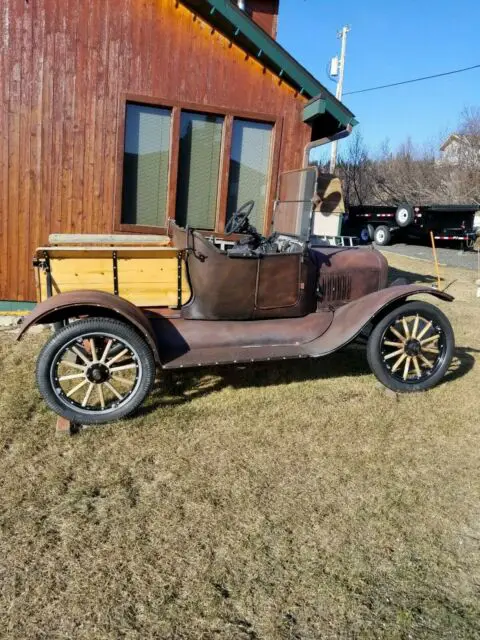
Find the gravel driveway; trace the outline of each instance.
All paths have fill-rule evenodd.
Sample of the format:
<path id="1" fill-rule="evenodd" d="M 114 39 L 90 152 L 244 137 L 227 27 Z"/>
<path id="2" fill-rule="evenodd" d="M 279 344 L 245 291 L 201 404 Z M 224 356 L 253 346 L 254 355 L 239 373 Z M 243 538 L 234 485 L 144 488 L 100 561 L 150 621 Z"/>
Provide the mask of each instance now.
<path id="1" fill-rule="evenodd" d="M 476 270 L 478 267 L 478 252 L 473 250 L 463 252 L 456 248 L 451 248 L 437 247 L 437 253 L 440 264 L 450 266 Z M 380 247 L 381 251 L 386 253 L 391 252 L 397 254 L 428 261 L 433 261 L 432 248 L 426 245 L 419 245 L 398 243 L 390 246 Z"/>

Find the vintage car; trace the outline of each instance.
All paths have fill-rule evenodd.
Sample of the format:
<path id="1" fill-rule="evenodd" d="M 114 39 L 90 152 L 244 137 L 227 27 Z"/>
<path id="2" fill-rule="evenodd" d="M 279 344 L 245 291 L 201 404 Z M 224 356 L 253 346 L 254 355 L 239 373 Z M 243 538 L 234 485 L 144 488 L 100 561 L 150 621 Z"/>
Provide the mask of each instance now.
<path id="1" fill-rule="evenodd" d="M 367 339 L 366 354 L 372 372 L 385 386 L 399 392 L 425 391 L 440 381 L 450 365 L 454 346 L 453 330 L 444 313 L 430 303 L 407 299 L 419 293 L 451 302 L 452 296 L 433 288 L 396 282 L 387 287 L 388 263 L 382 254 L 371 247 L 335 247 L 319 240 L 311 234 L 318 199 L 302 196 L 283 196 L 275 205 L 273 232 L 265 238 L 248 221 L 255 203 L 247 202 L 227 221 L 226 234 L 238 239 L 232 246 L 223 248 L 197 230 L 170 225 L 170 246 L 142 247 L 96 247 L 94 252 L 84 247 L 49 247 L 37 251 L 40 298 L 44 298 L 24 321 L 19 338 L 36 323 L 51 323 L 57 328 L 39 354 L 36 374 L 39 389 L 48 406 L 60 416 L 81 424 L 102 423 L 128 416 L 140 406 L 153 386 L 158 368 L 165 370 L 321 357 L 344 347 L 361 336 Z M 286 178 L 304 186 L 309 180 L 315 193 L 316 181 L 308 172 Z"/>

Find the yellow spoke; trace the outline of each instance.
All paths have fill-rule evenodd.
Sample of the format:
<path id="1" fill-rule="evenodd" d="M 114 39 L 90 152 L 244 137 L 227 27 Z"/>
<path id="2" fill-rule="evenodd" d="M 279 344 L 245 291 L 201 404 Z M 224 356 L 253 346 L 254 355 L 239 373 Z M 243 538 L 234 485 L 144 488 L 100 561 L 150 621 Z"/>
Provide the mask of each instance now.
<path id="1" fill-rule="evenodd" d="M 412 339 L 415 339 L 418 330 L 419 322 L 420 319 L 418 313 L 415 318 L 415 320 L 411 335 Z"/>
<path id="2" fill-rule="evenodd" d="M 407 353 L 403 353 L 400 357 L 395 363 L 391 370 L 393 374 L 397 369 L 398 369 L 407 357 Z"/>
<path id="3" fill-rule="evenodd" d="M 110 367 L 113 363 L 117 361 L 121 358 L 126 354 L 128 353 L 128 349 L 126 348 L 119 353 L 107 363 L 105 364 Z"/>
<path id="4" fill-rule="evenodd" d="M 123 396 L 117 391 L 113 385 L 108 382 L 104 382 L 105 386 L 119 399 L 122 400 Z"/>
<path id="5" fill-rule="evenodd" d="M 391 359 L 391 358 L 399 355 L 405 352 L 404 351 L 403 345 L 402 348 L 389 354 L 385 356 L 384 357 L 385 360 Z"/>
<path id="6" fill-rule="evenodd" d="M 404 343 L 402 342 L 396 342 L 385 340 L 384 343 L 384 345 L 388 346 L 401 347 L 403 348 Z"/>
<path id="7" fill-rule="evenodd" d="M 71 347 L 71 350 L 79 357 L 88 365 L 91 364 L 92 361 L 87 358 L 77 347 Z"/>
<path id="8" fill-rule="evenodd" d="M 439 339 L 441 337 L 437 334 L 435 335 L 420 341 L 422 346 L 430 343 L 435 341 Z"/>
<path id="9" fill-rule="evenodd" d="M 419 334 L 418 333 L 417 340 L 419 340 L 420 342 L 421 339 L 433 325 L 432 321 L 428 322 Z"/>
<path id="10" fill-rule="evenodd" d="M 401 334 L 394 326 L 390 326 L 390 330 L 402 341 L 402 345 L 405 341 L 405 337 L 401 335 Z"/>
<path id="11" fill-rule="evenodd" d="M 88 380 L 86 379 L 85 378 L 82 382 L 70 390 L 66 395 L 67 398 L 71 397 L 74 393 L 81 389 L 81 388 L 87 384 L 88 384 Z"/>
<path id="12" fill-rule="evenodd" d="M 84 372 L 79 374 L 75 374 L 62 376 L 58 378 L 58 380 L 63 382 L 64 381 L 77 379 L 84 378 L 85 376 Z"/>
<path id="13" fill-rule="evenodd" d="M 100 362 L 104 363 L 106 359 L 110 349 L 113 343 L 113 339 L 109 339 L 102 355 Z"/>
<path id="14" fill-rule="evenodd" d="M 105 403 L 102 386 L 100 383 L 97 388 L 98 388 L 98 393 L 100 401 L 101 407 L 103 409 L 105 409 Z"/>
<path id="15" fill-rule="evenodd" d="M 421 354 L 420 353 L 418 357 L 422 360 L 422 362 L 430 368 L 433 368 L 433 365 L 434 363 L 430 361 Z"/>
<path id="16" fill-rule="evenodd" d="M 130 364 L 128 365 L 124 365 L 116 367 L 111 368 L 110 371 L 115 372 L 126 370 L 134 369 L 138 368 L 136 364 Z"/>
<path id="17" fill-rule="evenodd" d="M 406 360 L 403 375 L 403 379 L 406 380 L 407 380 L 410 368 L 411 360 L 412 359 L 409 355 Z"/>
<path id="18" fill-rule="evenodd" d="M 422 375 L 417 356 L 415 356 L 412 358 L 416 373 L 418 378 L 422 377 L 420 376 Z"/>
<path id="19" fill-rule="evenodd" d="M 405 332 L 405 336 L 407 340 L 410 338 L 410 332 L 407 321 L 404 316 L 402 319 L 402 324 Z"/>
<path id="20" fill-rule="evenodd" d="M 93 361 L 97 362 L 98 360 L 96 348 L 94 339 L 92 338 L 91 337 L 90 341 L 92 357 L 93 357 Z"/>
<path id="21" fill-rule="evenodd" d="M 440 352 L 440 350 L 435 347 L 423 347 L 422 350 L 425 353 L 439 354 Z"/>
<path id="22" fill-rule="evenodd" d="M 95 385 L 94 383 L 90 383 L 90 385 L 89 387 L 82 403 L 82 407 L 86 407 L 87 404 Z"/>

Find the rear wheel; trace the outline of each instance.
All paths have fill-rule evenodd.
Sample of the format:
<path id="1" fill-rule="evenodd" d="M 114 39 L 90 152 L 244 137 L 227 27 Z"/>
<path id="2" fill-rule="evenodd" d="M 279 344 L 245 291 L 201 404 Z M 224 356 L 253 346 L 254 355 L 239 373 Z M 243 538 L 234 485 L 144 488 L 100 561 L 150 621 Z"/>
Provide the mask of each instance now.
<path id="1" fill-rule="evenodd" d="M 367 358 L 372 371 L 381 383 L 394 391 L 403 392 L 424 391 L 436 385 L 444 376 L 452 359 L 454 347 L 454 335 L 450 323 L 444 314 L 435 306 L 427 303 L 413 301 L 406 303 L 390 312 L 373 329 L 367 345 Z"/>
<path id="2" fill-rule="evenodd" d="M 390 244 L 392 236 L 391 232 L 387 226 L 381 225 L 375 229 L 374 236 L 375 243 L 380 246 L 385 246 Z"/>
<path id="3" fill-rule="evenodd" d="M 50 408 L 58 414 L 74 422 L 82 424 L 97 424 L 113 421 L 129 415 L 139 407 L 153 386 L 156 370 L 153 353 L 143 338 L 130 325 L 108 318 L 94 318 L 77 321 L 55 333 L 42 350 L 37 361 L 37 383 L 41 394 Z"/>

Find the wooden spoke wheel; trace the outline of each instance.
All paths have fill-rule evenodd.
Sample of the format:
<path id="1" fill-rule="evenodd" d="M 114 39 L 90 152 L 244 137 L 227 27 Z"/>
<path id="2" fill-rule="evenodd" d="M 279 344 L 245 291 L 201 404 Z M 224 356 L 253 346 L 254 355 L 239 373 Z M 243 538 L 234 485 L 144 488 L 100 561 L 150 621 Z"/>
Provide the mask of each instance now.
<path id="1" fill-rule="evenodd" d="M 453 355 L 454 343 L 453 331 L 447 317 L 435 306 L 420 302 L 409 302 L 397 308 L 384 317 L 374 328 L 370 336 L 367 348 L 367 356 L 373 372 L 382 383 L 393 390 L 403 392 L 425 390 L 437 384 L 447 371 Z"/>
<path id="2" fill-rule="evenodd" d="M 112 421 L 130 414 L 141 404 L 152 387 L 155 376 L 155 362 L 150 348 L 142 337 L 129 325 L 107 318 L 95 318 L 76 322 L 55 333 L 40 354 L 37 365 L 37 382 L 41 393 L 49 406 L 57 413 L 75 422 L 87 424 Z"/>

